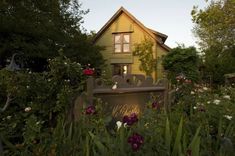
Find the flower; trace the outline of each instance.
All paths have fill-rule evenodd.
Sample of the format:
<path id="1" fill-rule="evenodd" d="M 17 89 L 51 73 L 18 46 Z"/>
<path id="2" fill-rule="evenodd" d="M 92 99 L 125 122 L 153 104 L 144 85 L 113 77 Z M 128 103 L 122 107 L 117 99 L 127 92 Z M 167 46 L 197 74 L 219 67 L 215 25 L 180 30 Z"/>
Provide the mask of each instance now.
<path id="1" fill-rule="evenodd" d="M 210 104 L 212 102 L 208 101 L 207 100 L 207 104 Z"/>
<path id="2" fill-rule="evenodd" d="M 215 99 L 213 102 L 214 104 L 219 105 L 220 101 L 220 100 Z"/>
<path id="3" fill-rule="evenodd" d="M 136 113 L 133 113 L 129 116 L 125 115 L 123 118 L 123 123 L 125 123 L 129 126 L 133 125 L 134 123 L 138 121 L 138 117 L 137 117 Z"/>
<path id="4" fill-rule="evenodd" d="M 189 79 L 186 79 L 184 82 L 187 84 L 191 84 L 193 82 Z"/>
<path id="5" fill-rule="evenodd" d="M 197 109 L 196 105 L 195 107 L 194 105 L 193 109 Z"/>
<path id="6" fill-rule="evenodd" d="M 95 114 L 96 110 L 95 112 L 95 106 L 91 105 L 87 107 L 85 111 L 86 114 L 89 115 Z"/>
<path id="7" fill-rule="evenodd" d="M 194 95 L 196 93 L 193 91 L 191 91 L 191 95 Z"/>
<path id="8" fill-rule="evenodd" d="M 206 110 L 204 106 L 203 105 L 199 105 L 201 106 L 198 106 L 197 110 L 198 108 L 198 111 L 202 112 L 206 112 Z"/>
<path id="9" fill-rule="evenodd" d="M 8 116 L 6 117 L 9 121 L 10 120 L 12 116 Z"/>
<path id="10" fill-rule="evenodd" d="M 67 65 L 67 62 L 64 62 L 65 65 Z"/>
<path id="11" fill-rule="evenodd" d="M 223 98 L 226 99 L 230 100 L 230 96 L 228 95 L 224 95 Z"/>
<path id="12" fill-rule="evenodd" d="M 122 125 L 122 122 L 121 121 L 117 121 L 116 123 L 118 131 L 121 127 Z"/>
<path id="13" fill-rule="evenodd" d="M 233 117 L 229 115 L 225 115 L 223 116 L 229 120 L 233 119 L 231 118 Z"/>
<path id="14" fill-rule="evenodd" d="M 33 109 L 30 107 L 26 107 L 24 111 L 27 112 L 29 112 Z"/>
<path id="15" fill-rule="evenodd" d="M 132 136 L 128 137 L 128 143 L 131 144 L 132 148 L 133 151 L 137 151 L 141 148 L 140 147 L 144 142 L 144 137 L 137 133 L 134 133 Z"/>
<path id="16" fill-rule="evenodd" d="M 206 91 L 209 89 L 206 87 L 201 88 Z"/>
<path id="17" fill-rule="evenodd" d="M 157 109 L 161 108 L 160 107 L 159 103 L 155 101 L 155 102 L 152 103 L 152 108 L 157 110 Z"/>
<path id="18" fill-rule="evenodd" d="M 86 69 L 84 69 L 83 72 L 84 75 L 90 76 L 94 74 L 94 69 L 88 68 Z"/>

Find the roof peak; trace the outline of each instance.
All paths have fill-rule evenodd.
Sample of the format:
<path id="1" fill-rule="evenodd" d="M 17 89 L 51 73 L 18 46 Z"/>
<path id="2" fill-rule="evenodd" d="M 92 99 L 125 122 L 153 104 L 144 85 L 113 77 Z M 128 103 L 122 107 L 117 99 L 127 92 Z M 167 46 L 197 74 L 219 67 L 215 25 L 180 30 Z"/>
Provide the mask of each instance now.
<path id="1" fill-rule="evenodd" d="M 157 41 L 157 42 L 162 43 L 162 40 L 161 42 L 158 38 L 157 39 L 155 35 L 157 34 L 159 36 L 163 39 L 163 42 L 166 40 L 167 36 L 167 35 L 161 33 L 154 30 L 148 28 L 137 19 L 129 12 L 122 6 L 121 6 L 110 19 L 97 33 L 94 39 L 94 42 L 98 39 L 105 30 L 122 14 L 122 12 L 124 13 L 132 20 L 144 30 L 153 38 Z"/>

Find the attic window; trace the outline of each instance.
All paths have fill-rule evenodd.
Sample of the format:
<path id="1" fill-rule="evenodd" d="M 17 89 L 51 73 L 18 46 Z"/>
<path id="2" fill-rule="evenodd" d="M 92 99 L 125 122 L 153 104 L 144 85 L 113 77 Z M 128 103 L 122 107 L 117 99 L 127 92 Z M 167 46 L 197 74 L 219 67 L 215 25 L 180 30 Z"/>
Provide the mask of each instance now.
<path id="1" fill-rule="evenodd" d="M 130 34 L 126 34 L 126 33 L 124 34 L 114 34 L 114 51 L 115 53 L 130 52 Z"/>

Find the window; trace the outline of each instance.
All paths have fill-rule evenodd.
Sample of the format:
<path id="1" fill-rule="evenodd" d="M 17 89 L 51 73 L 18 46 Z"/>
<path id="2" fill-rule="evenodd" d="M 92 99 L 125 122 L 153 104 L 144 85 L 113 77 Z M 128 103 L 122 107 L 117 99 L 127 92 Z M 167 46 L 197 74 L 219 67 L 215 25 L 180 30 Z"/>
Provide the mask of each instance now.
<path id="1" fill-rule="evenodd" d="M 113 64 L 113 75 L 118 75 L 123 76 L 130 73 L 130 65 L 128 64 Z"/>
<path id="2" fill-rule="evenodd" d="M 114 52 L 117 53 L 126 52 L 130 52 L 130 34 L 115 34 L 114 37 Z"/>

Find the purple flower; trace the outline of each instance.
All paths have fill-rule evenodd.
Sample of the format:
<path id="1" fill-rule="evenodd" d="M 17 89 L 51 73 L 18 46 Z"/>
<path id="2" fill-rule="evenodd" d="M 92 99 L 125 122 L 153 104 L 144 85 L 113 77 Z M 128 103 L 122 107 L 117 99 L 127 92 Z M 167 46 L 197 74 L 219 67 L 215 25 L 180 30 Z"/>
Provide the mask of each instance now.
<path id="1" fill-rule="evenodd" d="M 133 151 L 135 151 L 139 150 L 141 145 L 144 143 L 144 139 L 143 136 L 139 135 L 138 133 L 134 133 L 132 136 L 128 137 L 128 142 L 131 146 Z"/>
<path id="2" fill-rule="evenodd" d="M 91 105 L 87 107 L 85 111 L 85 114 L 90 115 L 95 114 L 95 106 Z"/>
<path id="3" fill-rule="evenodd" d="M 129 126 L 133 125 L 134 123 L 138 121 L 138 117 L 137 117 L 136 113 L 133 113 L 129 116 L 125 115 L 123 118 L 123 123 L 125 123 Z"/>

